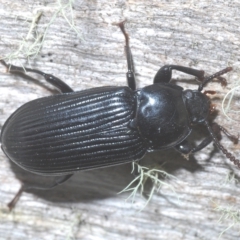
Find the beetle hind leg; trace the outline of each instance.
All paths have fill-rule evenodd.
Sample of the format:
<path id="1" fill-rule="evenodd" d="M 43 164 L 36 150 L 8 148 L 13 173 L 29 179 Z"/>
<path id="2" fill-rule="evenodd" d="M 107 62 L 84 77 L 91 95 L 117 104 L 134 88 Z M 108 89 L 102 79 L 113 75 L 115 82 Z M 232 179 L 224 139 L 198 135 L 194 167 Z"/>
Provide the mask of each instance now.
<path id="1" fill-rule="evenodd" d="M 24 68 L 9 64 L 7 64 L 4 60 L 0 60 L 0 64 L 1 63 L 7 68 L 10 73 L 15 72 L 25 73 L 26 72 L 31 72 L 36 73 L 44 77 L 47 82 L 48 82 L 55 87 L 59 89 L 62 93 L 66 93 L 73 92 L 73 89 L 70 87 L 64 82 L 58 78 L 50 74 L 47 74 L 39 70 L 28 68 Z"/>
<path id="2" fill-rule="evenodd" d="M 67 181 L 67 180 L 73 176 L 73 174 L 68 174 L 70 175 L 66 175 L 58 177 L 55 179 L 54 183 L 48 186 L 35 185 L 25 184 L 23 183 L 21 187 L 15 196 L 7 205 L 10 211 L 12 210 L 18 201 L 22 193 L 25 191 L 33 189 L 44 190 L 49 190 L 54 188 L 61 184 L 62 184 Z"/>

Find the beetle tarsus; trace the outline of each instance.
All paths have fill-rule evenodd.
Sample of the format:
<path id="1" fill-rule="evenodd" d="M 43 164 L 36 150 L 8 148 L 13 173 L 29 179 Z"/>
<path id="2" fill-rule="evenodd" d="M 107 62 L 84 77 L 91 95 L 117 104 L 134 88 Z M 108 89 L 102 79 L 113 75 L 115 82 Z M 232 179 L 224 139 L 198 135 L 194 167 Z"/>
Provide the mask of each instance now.
<path id="1" fill-rule="evenodd" d="M 25 187 L 23 183 L 19 190 L 15 196 L 7 205 L 9 209 L 9 211 L 13 211 L 12 210 L 15 206 L 23 192 L 25 191 Z"/>
<path id="2" fill-rule="evenodd" d="M 5 60 L 1 59 L 0 62 L 4 67 L 6 67 L 7 70 L 5 71 L 10 72 L 10 64 L 7 64 Z"/>

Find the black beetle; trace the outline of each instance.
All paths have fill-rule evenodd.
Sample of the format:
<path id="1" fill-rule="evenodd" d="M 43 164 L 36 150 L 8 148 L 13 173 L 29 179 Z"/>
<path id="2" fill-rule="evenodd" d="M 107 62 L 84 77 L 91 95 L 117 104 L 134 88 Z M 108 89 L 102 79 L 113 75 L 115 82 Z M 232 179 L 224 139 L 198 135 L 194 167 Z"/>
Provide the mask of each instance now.
<path id="1" fill-rule="evenodd" d="M 8 207 L 12 208 L 23 190 L 31 188 L 50 189 L 64 182 L 72 176 L 75 171 L 97 168 L 139 160 L 148 152 L 169 148 L 174 148 L 182 154 L 189 154 L 200 150 L 213 141 L 222 152 L 236 165 L 240 168 L 240 162 L 219 143 L 218 138 L 222 130 L 230 139 L 236 142 L 237 138 L 229 133 L 222 127 L 215 123 L 209 123 L 209 114 L 211 110 L 211 104 L 207 94 L 213 94 L 214 91 L 201 92 L 204 86 L 213 79 L 218 78 L 224 85 L 225 79 L 221 75 L 232 70 L 227 68 L 208 77 L 204 77 L 204 72 L 191 68 L 174 65 L 167 65 L 160 68 L 155 77 L 152 85 L 136 90 L 134 71 L 131 51 L 129 45 L 129 38 L 124 28 L 123 21 L 119 26 L 125 37 L 126 44 L 125 48 L 127 59 L 128 70 L 127 74 L 128 87 L 117 87 L 113 86 L 96 88 L 78 92 L 74 92 L 68 85 L 52 75 L 46 74 L 38 70 L 24 68 L 6 64 L 2 59 L 1 62 L 12 72 L 33 72 L 41 75 L 51 84 L 58 88 L 62 94 L 42 98 L 26 103 L 11 115 L 4 125 L 1 132 L 1 147 L 8 158 L 24 169 L 37 174 L 49 176 L 59 176 L 56 182 L 47 188 L 35 186 L 23 186 Z M 197 90 L 185 90 L 181 87 L 170 83 L 172 70 L 177 70 L 195 76 L 201 82 Z M 186 139 L 192 130 L 192 125 L 202 124 L 206 126 L 210 134 L 198 146 L 192 147 Z"/>

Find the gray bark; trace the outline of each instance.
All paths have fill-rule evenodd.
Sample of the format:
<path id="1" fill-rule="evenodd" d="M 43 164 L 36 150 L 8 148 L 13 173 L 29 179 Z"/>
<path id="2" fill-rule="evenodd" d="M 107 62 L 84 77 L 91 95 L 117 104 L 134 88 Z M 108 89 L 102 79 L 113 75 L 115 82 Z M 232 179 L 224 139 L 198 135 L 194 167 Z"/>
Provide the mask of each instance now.
<path id="1" fill-rule="evenodd" d="M 240 171 L 220 152 L 211 143 L 210 146 L 186 160 L 177 152 L 169 150 L 147 155 L 141 164 L 158 163 L 165 163 L 164 170 L 178 178 L 165 180 L 174 187 L 175 193 L 167 186 L 163 186 L 144 209 L 139 212 L 146 199 L 138 195 L 133 203 L 124 201 L 128 194 L 117 195 L 133 178 L 130 164 L 77 173 L 73 178 L 63 185 L 51 191 L 30 191 L 23 194 L 13 211 L 9 213 L 6 205 L 14 196 L 20 186 L 20 181 L 44 181 L 40 177 L 21 171 L 10 163 L 0 150 L 0 194 L 1 200 L 0 239 L 155 239 L 217 239 L 225 229 L 222 239 L 232 240 L 239 239 L 239 218 L 238 211 L 240 199 L 239 179 Z M 222 114 L 221 103 L 226 93 L 239 85 L 239 58 L 240 38 L 239 15 L 240 1 L 221 0 L 211 1 L 182 0 L 162 1 L 128 1 L 116 0 L 110 1 L 84 0 L 74 2 L 73 17 L 76 28 L 81 34 L 81 39 L 69 26 L 62 14 L 58 15 L 48 29 L 41 51 L 36 57 L 28 62 L 24 53 L 11 63 L 32 67 L 54 75 L 65 81 L 76 91 L 100 86 L 115 85 L 120 86 L 125 85 L 126 60 L 124 54 L 124 39 L 118 27 L 114 23 L 127 19 L 126 27 L 130 37 L 130 43 L 134 59 L 138 88 L 151 84 L 156 71 L 165 64 L 178 64 L 204 70 L 207 74 L 211 74 L 231 65 L 235 69 L 226 75 L 229 85 L 223 89 L 218 82 L 210 83 L 206 89 L 218 92 L 211 98 L 219 111 L 216 121 L 235 134 L 239 134 L 239 113 L 233 111 L 239 110 L 239 87 L 234 95 L 229 116 L 236 121 L 230 120 Z M 35 30 L 29 36 L 29 43 L 37 31 L 40 35 L 58 9 L 57 2 L 48 0 L 40 2 L 32 0 L 25 1 L 21 0 L 9 1 L 0 0 L 0 42 L 1 58 L 17 50 L 20 40 L 26 37 L 32 20 L 38 11 L 43 12 Z M 6 73 L 5 67 L 0 66 L 0 125 L 1 127 L 13 111 L 23 104 L 34 99 L 56 93 L 56 90 L 37 76 L 33 75 L 38 80 L 34 81 Z M 196 89 L 197 85 L 193 78 L 174 71 L 174 78 L 181 80 L 176 82 L 185 88 Z M 240 159 L 239 145 L 234 145 L 224 136 L 221 143 Z M 203 128 L 196 129 L 198 141 L 206 133 Z M 229 214 L 227 219 L 219 222 L 220 217 L 227 209 Z M 235 178 L 225 181 L 230 175 Z M 236 225 L 225 230 L 234 223 Z"/>

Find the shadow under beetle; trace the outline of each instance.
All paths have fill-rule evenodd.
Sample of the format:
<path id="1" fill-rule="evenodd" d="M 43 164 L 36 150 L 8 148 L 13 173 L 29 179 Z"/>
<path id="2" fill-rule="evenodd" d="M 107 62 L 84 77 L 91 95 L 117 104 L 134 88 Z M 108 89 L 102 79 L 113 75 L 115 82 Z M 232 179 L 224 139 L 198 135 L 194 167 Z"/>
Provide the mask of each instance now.
<path id="1" fill-rule="evenodd" d="M 44 189 L 51 189 L 67 180 L 77 171 L 114 165 L 139 160 L 148 152 L 169 148 L 173 148 L 185 155 L 199 151 L 213 141 L 226 157 L 240 168 L 240 162 L 219 143 L 220 132 L 225 133 L 235 144 L 238 138 L 228 133 L 226 129 L 215 123 L 210 123 L 208 119 L 211 111 L 211 104 L 207 94 L 214 94 L 214 91 L 201 92 L 206 84 L 215 78 L 226 84 L 225 78 L 219 77 L 233 69 L 229 67 L 210 76 L 204 78 L 204 72 L 191 68 L 174 65 L 165 65 L 157 72 L 152 85 L 136 90 L 134 71 L 131 51 L 129 45 L 129 38 L 124 28 L 124 22 L 118 24 L 125 38 L 126 43 L 125 50 L 127 59 L 128 71 L 126 75 L 128 86 L 121 87 L 112 86 L 95 88 L 83 91 L 75 92 L 65 83 L 52 75 L 28 68 L 23 68 L 7 64 L 1 59 L 1 63 L 7 67 L 10 72 L 32 72 L 42 75 L 46 81 L 59 89 L 62 94 L 37 99 L 23 105 L 12 114 L 2 127 L 1 136 L 1 146 L 3 151 L 9 159 L 25 170 L 38 174 L 48 176 L 59 176 L 54 184 L 46 188 L 39 186 L 23 185 L 15 197 L 8 205 L 10 209 L 14 206 L 22 192 L 31 188 Z M 170 83 L 172 70 L 180 71 L 195 76 L 200 82 L 197 90 L 185 90 L 181 87 Z M 192 125 L 204 124 L 209 131 L 209 135 L 199 145 L 192 147 L 186 139 L 192 130 Z"/>

